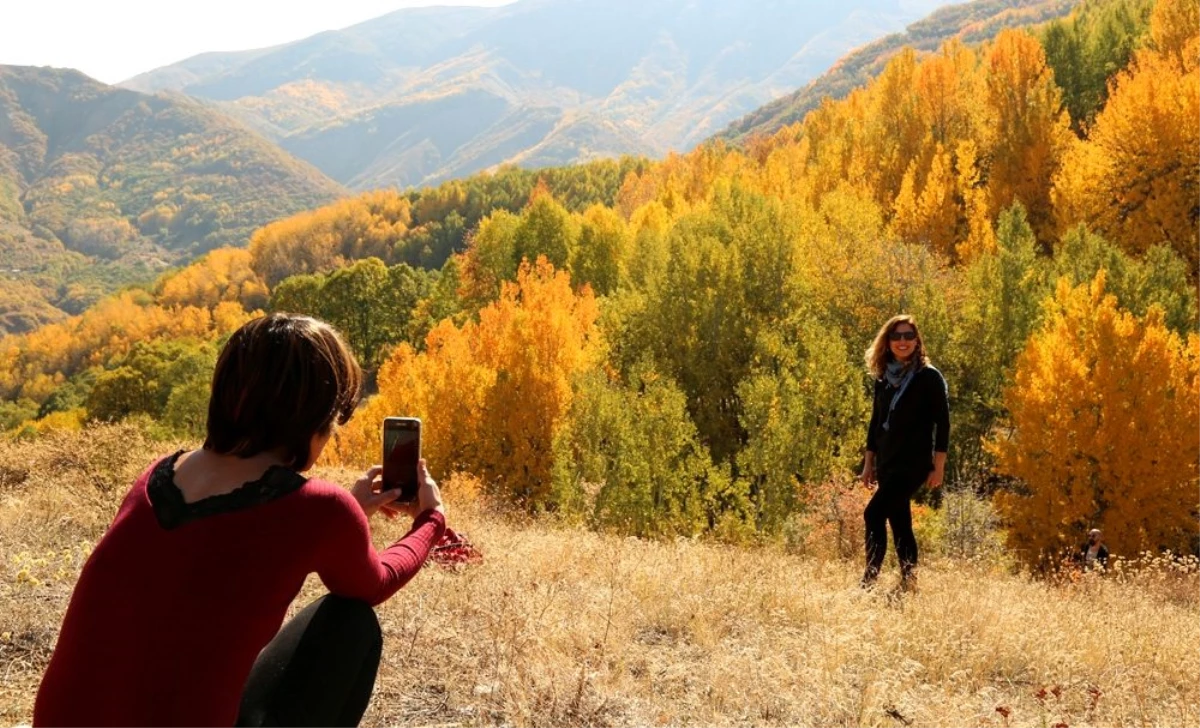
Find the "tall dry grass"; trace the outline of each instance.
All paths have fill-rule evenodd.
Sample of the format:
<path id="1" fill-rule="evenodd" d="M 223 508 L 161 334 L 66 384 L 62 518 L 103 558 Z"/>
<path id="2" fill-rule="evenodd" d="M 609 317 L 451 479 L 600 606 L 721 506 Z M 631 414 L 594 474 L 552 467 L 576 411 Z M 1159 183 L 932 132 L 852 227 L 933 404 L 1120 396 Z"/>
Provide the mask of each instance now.
<path id="1" fill-rule="evenodd" d="M 744 549 L 687 541 L 657 543 L 527 523 L 452 504 L 451 524 L 469 534 L 486 554 L 485 564 L 455 572 L 430 568 L 379 610 L 387 646 L 366 725 L 1100 725 L 1195 725 L 1200 723 L 1200 583 L 1194 569 L 1184 573 L 1164 562 L 1144 564 L 1126 573 L 1050 584 L 972 563 L 942 560 L 924 566 L 920 593 L 897 599 L 885 589 L 867 594 L 856 587 L 858 563 L 790 555 L 783 549 Z M 79 436 L 0 445 L 0 723 L 29 722 L 33 697 L 75 578 L 90 545 L 100 536 L 128 484 L 152 456 L 174 446 L 148 442 L 132 428 L 107 427 Z M 378 523 L 380 544 L 402 533 L 400 524 Z M 314 578 L 299 603 L 321 594 Z M 351 474 L 326 471 L 324 475 L 345 480 Z"/>

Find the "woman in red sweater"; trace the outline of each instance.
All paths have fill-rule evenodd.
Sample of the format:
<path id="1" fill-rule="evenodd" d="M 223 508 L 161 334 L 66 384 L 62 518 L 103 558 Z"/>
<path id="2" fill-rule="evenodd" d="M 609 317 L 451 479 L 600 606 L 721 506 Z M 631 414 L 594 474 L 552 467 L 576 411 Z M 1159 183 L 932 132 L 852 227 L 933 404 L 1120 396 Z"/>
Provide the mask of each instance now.
<path id="1" fill-rule="evenodd" d="M 445 528 L 440 492 L 421 462 L 419 501 L 406 510 L 393 503 L 395 492 L 378 492 L 379 467 L 370 469 L 350 490 L 299 474 L 311 468 L 338 424 L 346 423 L 360 398 L 361 370 L 340 337 L 327 325 L 307 317 L 277 314 L 249 322 L 233 335 L 221 353 L 214 375 L 203 449 L 173 454 L 154 463 L 138 478 L 81 573 L 34 707 L 34 725 L 357 725 L 370 699 L 383 639 L 372 607 L 389 598 L 416 574 Z M 393 516 L 405 510 L 415 518 L 408 534 L 384 551 L 375 551 L 367 518 L 380 509 Z M 313 571 L 331 591 L 280 628 L 290 604 Z"/>

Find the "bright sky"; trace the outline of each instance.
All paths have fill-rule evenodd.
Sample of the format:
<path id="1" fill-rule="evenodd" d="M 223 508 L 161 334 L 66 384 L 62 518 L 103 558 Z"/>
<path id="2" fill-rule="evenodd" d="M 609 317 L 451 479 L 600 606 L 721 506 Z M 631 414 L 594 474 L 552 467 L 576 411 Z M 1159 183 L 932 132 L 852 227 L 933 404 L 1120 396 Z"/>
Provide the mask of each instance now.
<path id="1" fill-rule="evenodd" d="M 437 5 L 499 6 L 513 0 L 191 0 L 0 0 L 0 64 L 52 66 L 76 68 L 105 83 L 117 83 L 143 72 L 207 51 L 227 51 L 259 48 L 302 38 L 324 30 L 338 29 L 406 7 Z"/>

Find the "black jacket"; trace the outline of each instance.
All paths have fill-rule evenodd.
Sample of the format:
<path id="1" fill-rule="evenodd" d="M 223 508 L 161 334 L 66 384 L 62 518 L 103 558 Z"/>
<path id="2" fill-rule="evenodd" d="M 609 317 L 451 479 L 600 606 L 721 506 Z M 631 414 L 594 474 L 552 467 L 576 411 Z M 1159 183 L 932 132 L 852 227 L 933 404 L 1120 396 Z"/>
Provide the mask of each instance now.
<path id="1" fill-rule="evenodd" d="M 950 426 L 947 386 L 940 372 L 932 366 L 926 366 L 916 373 L 892 412 L 889 429 L 883 428 L 895 390 L 885 379 L 875 382 L 872 412 L 867 438 L 867 450 L 875 453 L 875 469 L 880 482 L 892 478 L 920 479 L 933 470 L 933 452 L 947 452 Z"/>

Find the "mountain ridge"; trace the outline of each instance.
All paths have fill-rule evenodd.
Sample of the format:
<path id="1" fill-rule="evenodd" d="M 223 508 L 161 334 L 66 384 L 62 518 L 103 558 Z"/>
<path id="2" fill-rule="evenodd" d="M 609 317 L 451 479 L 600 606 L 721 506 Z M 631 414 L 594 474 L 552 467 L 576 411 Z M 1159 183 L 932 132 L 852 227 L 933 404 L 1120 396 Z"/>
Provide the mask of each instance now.
<path id="1" fill-rule="evenodd" d="M 748 7 L 732 0 L 576 0 L 526 0 L 497 8 L 424 8 L 399 10 L 379 18 L 271 48 L 195 57 L 131 78 L 122 85 L 145 91 L 175 90 L 215 104 L 351 188 L 426 185 L 484 170 L 500 163 L 561 164 L 623 154 L 661 155 L 700 143 L 743 114 L 802 85 L 850 49 L 911 22 L 947 0 L 856 0 L 836 6 L 814 6 L 797 0 L 777 0 Z M 337 153 L 353 137 L 348 155 L 358 160 L 352 168 Z M 413 126 L 439 117 L 436 127 L 418 133 Z M 464 99 L 485 104 L 477 114 Z M 505 128 L 510 121 L 519 125 L 517 132 Z"/>

